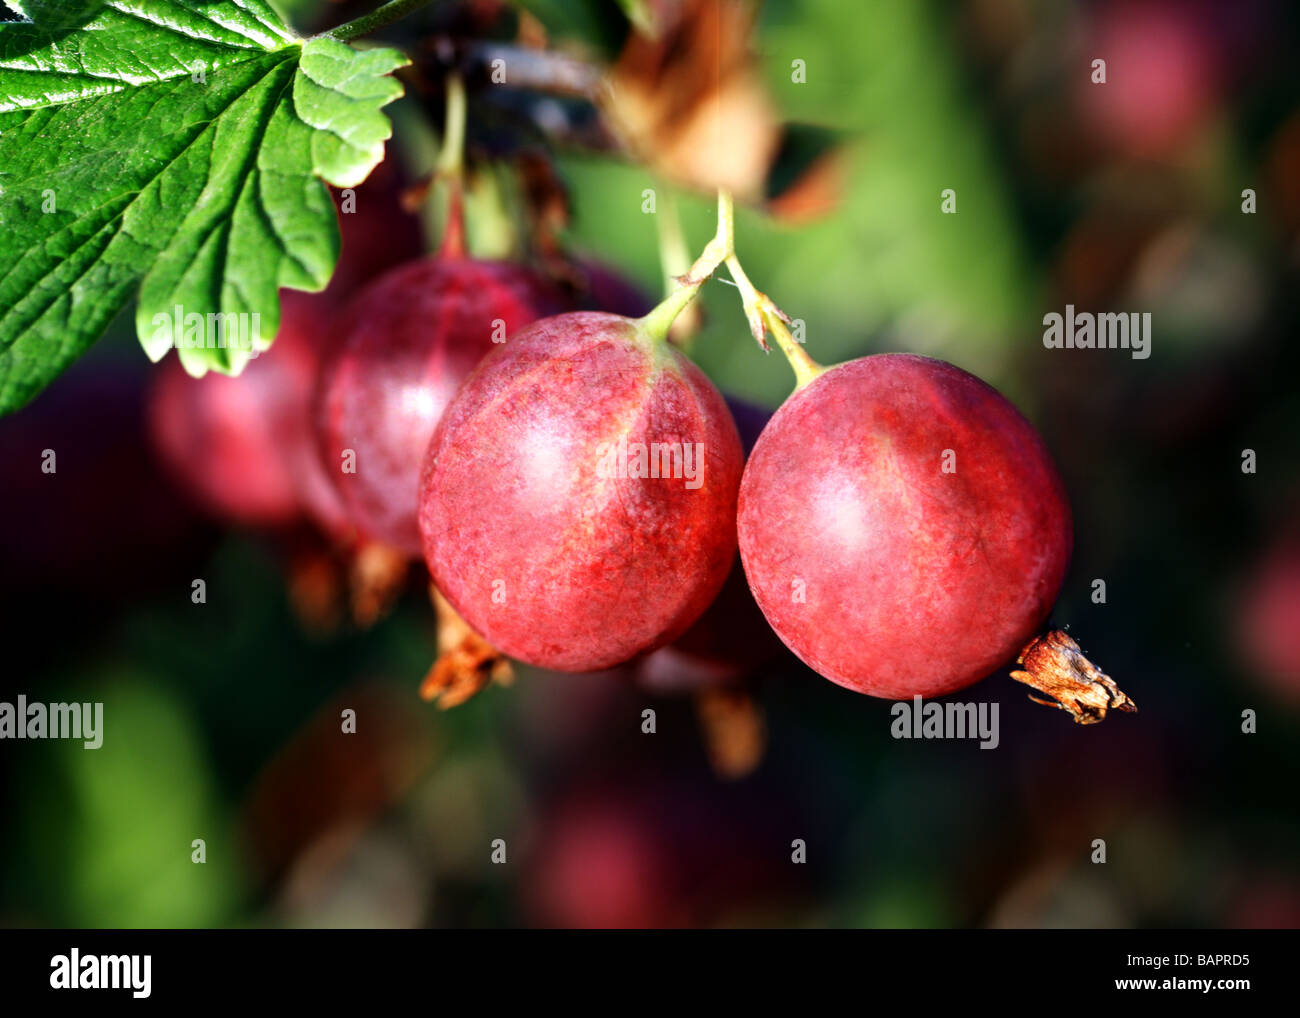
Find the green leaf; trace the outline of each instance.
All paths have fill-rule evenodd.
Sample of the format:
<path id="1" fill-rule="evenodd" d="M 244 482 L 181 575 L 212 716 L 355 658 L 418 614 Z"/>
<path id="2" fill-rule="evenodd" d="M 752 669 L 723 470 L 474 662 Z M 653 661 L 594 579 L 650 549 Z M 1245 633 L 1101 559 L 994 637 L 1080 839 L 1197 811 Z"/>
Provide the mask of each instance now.
<path id="1" fill-rule="evenodd" d="M 175 342 L 187 371 L 237 373 L 279 326 L 279 288 L 322 290 L 334 268 L 339 243 L 336 219 L 324 181 L 343 188 L 358 185 L 381 159 L 391 128 L 381 108 L 401 95 L 401 85 L 389 75 L 407 59 L 392 49 L 358 50 L 330 38 L 298 39 L 263 0 L 5 0 L 32 23 L 0 24 L 0 414 L 24 405 L 94 341 L 135 294 L 137 335 L 149 356 L 157 361 Z M 211 343 L 223 328 L 239 327 L 244 347 L 229 332 L 224 347 Z"/>

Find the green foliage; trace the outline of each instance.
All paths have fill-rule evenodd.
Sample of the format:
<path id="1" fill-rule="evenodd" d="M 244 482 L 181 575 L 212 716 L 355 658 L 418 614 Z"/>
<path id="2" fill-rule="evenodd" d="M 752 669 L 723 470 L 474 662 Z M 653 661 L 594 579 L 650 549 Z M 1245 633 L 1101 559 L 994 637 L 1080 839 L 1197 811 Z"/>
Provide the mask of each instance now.
<path id="1" fill-rule="evenodd" d="M 1009 335 L 1030 317 L 1038 285 L 1021 244 L 1007 181 L 992 152 L 985 115 L 963 81 L 954 37 L 933 4 L 904 0 L 849 5 L 833 0 L 776 0 L 763 6 L 761 30 L 767 85 L 787 118 L 830 125 L 861 141 L 851 156 L 844 202 L 835 221 L 779 238 L 783 249 L 775 275 L 763 275 L 774 296 L 799 307 L 787 294 L 827 310 L 817 323 L 810 321 L 809 352 L 833 358 L 859 352 L 864 336 L 890 332 L 886 346 L 902 346 L 945 357 L 988 378 L 1000 378 Z M 955 191 L 957 214 L 939 214 L 944 189 Z M 790 63 L 797 58 L 806 62 L 806 80 L 793 83 Z"/>
<path id="2" fill-rule="evenodd" d="M 380 160 L 391 127 L 380 109 L 402 93 L 389 73 L 407 62 L 396 50 L 357 50 L 329 38 L 298 39 L 263 0 L 121 0 L 54 7 L 27 1 L 19 6 L 34 23 L 0 25 L 0 414 L 24 405 L 93 342 L 137 291 L 136 331 L 149 356 L 158 360 L 173 344 L 174 309 L 202 316 L 207 341 L 214 326 L 237 321 L 213 316 L 244 315 L 257 326 L 253 348 L 265 348 L 279 325 L 279 287 L 318 291 L 328 282 L 338 251 L 337 225 L 323 180 L 340 187 L 356 186 Z M 187 371 L 238 373 L 253 350 L 206 345 L 179 350 Z"/>
<path id="3" fill-rule="evenodd" d="M 218 803 L 199 736 L 183 706 L 155 684 L 130 670 L 110 670 L 76 692 L 80 701 L 103 703 L 103 745 L 87 750 L 77 741 L 48 742 L 35 748 L 25 776 L 21 798 L 24 868 L 34 889 L 57 903 L 59 921 L 85 927 L 190 927 L 225 922 L 237 907 L 242 881 L 230 823 Z M 192 862 L 192 841 L 205 841 L 206 863 Z"/>

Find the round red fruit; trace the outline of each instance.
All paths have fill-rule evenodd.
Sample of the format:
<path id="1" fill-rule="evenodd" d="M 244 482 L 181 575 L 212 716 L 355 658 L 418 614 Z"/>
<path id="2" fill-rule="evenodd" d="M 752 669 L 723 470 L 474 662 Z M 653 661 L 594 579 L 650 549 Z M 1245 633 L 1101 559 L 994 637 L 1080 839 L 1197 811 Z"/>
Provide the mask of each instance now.
<path id="1" fill-rule="evenodd" d="M 325 492 L 309 491 L 314 461 L 309 409 L 311 392 L 326 327 L 319 296 L 286 290 L 281 292 L 281 326 L 269 350 L 255 357 L 240 375 L 232 377 L 211 372 L 197 379 L 190 377 L 175 356 L 159 366 L 150 396 L 149 417 L 151 437 L 163 460 L 203 507 L 215 515 L 244 525 L 269 526 L 291 524 L 306 510 L 332 531 L 342 517 Z"/>
<path id="2" fill-rule="evenodd" d="M 698 368 L 640 322 L 606 313 L 578 312 L 540 320 L 487 358 L 450 404 L 428 450 L 420 499 L 420 523 L 426 560 L 436 584 L 467 622 L 503 652 L 527 663 L 562 671 L 588 671 L 612 666 L 677 637 L 701 614 L 722 586 L 734 553 L 736 497 L 743 461 L 739 438 L 723 398 Z"/>
<path id="3" fill-rule="evenodd" d="M 738 538 L 746 575 L 767 620 L 790 648 L 818 673 L 851 690 L 890 699 L 941 695 L 968 686 L 1013 657 L 1049 614 L 1067 568 L 1072 542 L 1071 516 L 1064 487 L 1040 437 L 1011 404 L 989 385 L 945 362 L 917 356 L 892 354 L 866 357 L 831 368 L 792 395 L 765 429 L 747 463 L 739 499 Z"/>
<path id="4" fill-rule="evenodd" d="M 354 523 L 364 536 L 417 556 L 421 547 L 416 519 L 418 485 L 422 459 L 435 426 L 456 389 L 480 360 L 509 334 L 557 306 L 547 287 L 527 268 L 509 263 L 446 256 L 425 258 L 388 272 L 356 294 L 340 325 L 340 347 L 322 377 L 319 416 L 323 454 Z"/>
<path id="5" fill-rule="evenodd" d="M 707 609 L 691 627 L 670 643 L 633 663 L 637 683 L 648 691 L 664 694 L 697 690 L 745 679 L 786 650 L 765 623 L 746 581 L 740 560 L 737 553 L 722 589 Z M 771 411 L 728 394 L 724 398 L 737 426 L 744 455 L 748 455 L 771 415 Z"/>

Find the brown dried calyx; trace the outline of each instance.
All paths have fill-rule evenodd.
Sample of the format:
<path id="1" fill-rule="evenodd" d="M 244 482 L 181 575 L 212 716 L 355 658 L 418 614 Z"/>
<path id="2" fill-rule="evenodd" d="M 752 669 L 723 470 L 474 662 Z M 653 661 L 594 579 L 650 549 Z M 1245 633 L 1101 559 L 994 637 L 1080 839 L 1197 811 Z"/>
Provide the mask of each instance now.
<path id="1" fill-rule="evenodd" d="M 364 542 L 353 551 L 349 574 L 351 613 L 356 626 L 365 629 L 373 625 L 390 611 L 403 589 L 409 570 L 408 557 L 398 550 L 376 542 Z"/>
<path id="2" fill-rule="evenodd" d="M 1031 701 L 1068 711 L 1077 724 L 1093 724 L 1104 720 L 1110 709 L 1136 713 L 1136 705 L 1116 684 L 1112 679 L 1089 661 L 1074 640 L 1062 630 L 1052 630 L 1034 638 L 1023 649 L 1017 661 L 1025 670 L 1011 671 L 1011 677 L 1047 695 L 1049 700 L 1030 695 Z"/>
<path id="3" fill-rule="evenodd" d="M 437 617 L 437 637 L 440 655 L 420 686 L 420 698 L 431 701 L 437 699 L 439 708 L 447 710 L 468 700 L 494 681 L 502 685 L 510 685 L 513 680 L 513 669 L 508 659 L 469 626 L 442 595 L 431 586 L 431 596 Z"/>
<path id="4" fill-rule="evenodd" d="M 733 687 L 710 687 L 696 694 L 696 708 L 703 731 L 706 749 L 711 765 L 718 776 L 725 779 L 742 779 L 755 770 L 761 761 L 766 747 L 766 726 L 762 710 L 752 696 L 745 690 Z"/>

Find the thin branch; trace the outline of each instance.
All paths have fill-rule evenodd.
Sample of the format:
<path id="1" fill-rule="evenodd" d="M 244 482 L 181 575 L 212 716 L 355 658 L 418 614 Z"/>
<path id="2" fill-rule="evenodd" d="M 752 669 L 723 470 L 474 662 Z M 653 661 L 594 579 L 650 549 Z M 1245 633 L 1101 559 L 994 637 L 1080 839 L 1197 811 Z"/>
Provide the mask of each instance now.
<path id="1" fill-rule="evenodd" d="M 368 34 L 400 19 L 420 8 L 429 5 L 434 0 L 392 0 L 376 10 L 339 26 L 324 34 L 341 41 L 350 41 Z"/>

